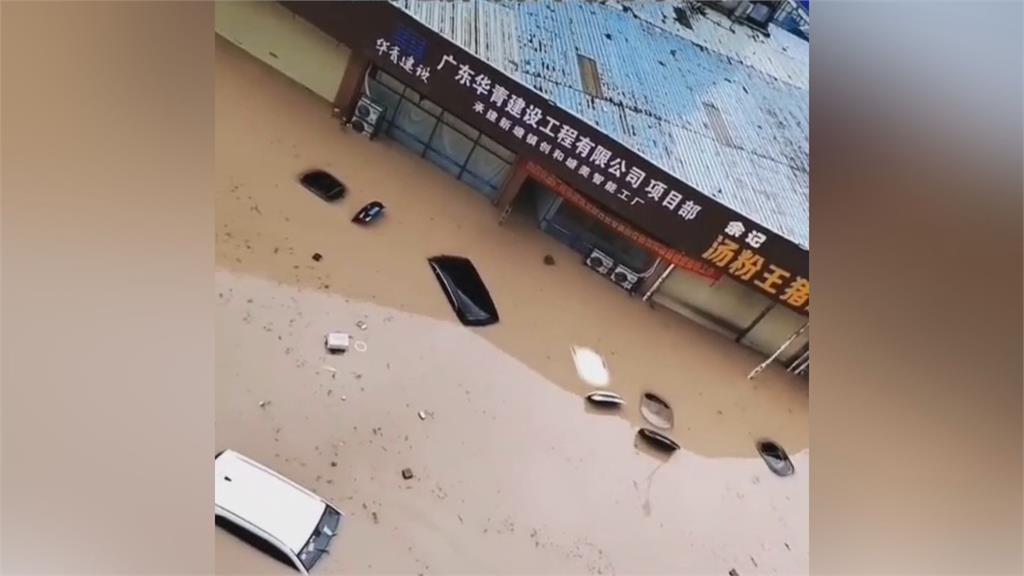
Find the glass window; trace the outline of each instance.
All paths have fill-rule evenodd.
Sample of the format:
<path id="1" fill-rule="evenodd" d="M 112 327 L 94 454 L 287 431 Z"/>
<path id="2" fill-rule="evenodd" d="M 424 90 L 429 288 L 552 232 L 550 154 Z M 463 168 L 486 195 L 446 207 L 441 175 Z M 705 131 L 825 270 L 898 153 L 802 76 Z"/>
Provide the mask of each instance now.
<path id="1" fill-rule="evenodd" d="M 397 79 L 378 69 L 375 74 L 376 77 L 379 82 L 389 87 L 401 95 L 405 88 L 404 84 Z"/>
<path id="2" fill-rule="evenodd" d="M 437 122 L 436 118 L 409 101 L 403 99 L 394 120 L 394 125 L 421 142 L 428 142 Z"/>
<path id="3" fill-rule="evenodd" d="M 479 143 L 500 158 L 509 163 L 513 163 L 515 160 L 515 154 L 499 144 L 485 135 L 480 136 Z"/>
<path id="4" fill-rule="evenodd" d="M 424 98 L 419 101 L 419 106 L 428 112 L 437 116 L 441 116 L 443 112 L 440 106 L 433 102 Z"/>
<path id="5" fill-rule="evenodd" d="M 430 147 L 461 166 L 465 163 L 473 146 L 473 142 L 453 128 L 442 122 L 438 126 L 430 143 Z"/>
<path id="6" fill-rule="evenodd" d="M 499 193 L 499 189 L 490 184 L 488 181 L 474 175 L 468 171 L 464 171 L 460 179 L 461 180 L 482 193 L 492 200 L 497 197 Z"/>
<path id="7" fill-rule="evenodd" d="M 494 188 L 500 188 L 510 170 L 510 165 L 500 158 L 481 146 L 477 146 L 472 152 L 466 165 L 466 170 L 471 172 Z"/>
<path id="8" fill-rule="evenodd" d="M 407 148 L 418 154 L 422 155 L 426 147 L 425 143 L 408 134 L 398 127 L 393 125 L 389 132 L 389 136 L 396 141 L 400 143 Z"/>
<path id="9" fill-rule="evenodd" d="M 399 94 L 377 81 L 371 78 L 368 82 L 369 93 L 372 100 L 382 105 L 386 108 L 386 118 L 389 122 L 394 118 L 401 100 Z"/>
<path id="10" fill-rule="evenodd" d="M 417 92 L 411 88 L 406 87 L 403 94 L 403 97 L 415 103 L 419 103 L 421 99 L 421 95 Z"/>
<path id="11" fill-rule="evenodd" d="M 461 164 L 457 164 L 447 157 L 442 154 L 431 149 L 428 149 L 425 155 L 426 158 L 447 172 L 458 178 L 462 168 Z"/>
<path id="12" fill-rule="evenodd" d="M 445 112 L 443 116 L 443 121 L 450 125 L 469 138 L 474 140 L 480 135 L 479 131 L 469 125 L 456 117 L 447 112 Z"/>
<path id="13" fill-rule="evenodd" d="M 777 302 L 769 313 L 764 316 L 744 337 L 741 342 L 746 345 L 767 355 L 771 355 L 791 336 L 807 323 L 808 318 L 792 310 L 783 304 Z M 809 330 L 807 330 L 792 342 L 778 358 L 781 363 L 788 363 L 795 359 L 809 339 Z"/>

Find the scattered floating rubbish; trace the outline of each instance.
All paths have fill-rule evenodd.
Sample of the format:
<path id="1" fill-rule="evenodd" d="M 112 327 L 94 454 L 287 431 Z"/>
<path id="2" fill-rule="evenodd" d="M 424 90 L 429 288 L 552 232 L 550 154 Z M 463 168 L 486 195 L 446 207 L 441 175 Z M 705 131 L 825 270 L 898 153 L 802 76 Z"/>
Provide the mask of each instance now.
<path id="1" fill-rule="evenodd" d="M 270 404 L 271 403 L 269 400 L 259 401 L 258 405 L 260 408 L 264 408 Z"/>
<path id="2" fill-rule="evenodd" d="M 553 266 L 556 262 L 553 256 L 549 254 L 548 254 L 544 256 L 543 261 L 545 265 L 549 266 Z"/>
<path id="3" fill-rule="evenodd" d="M 770 470 L 778 476 L 787 476 L 791 475 L 795 472 L 795 468 L 792 462 L 783 448 L 773 441 L 769 440 L 762 440 L 757 443 L 757 450 Z"/>
<path id="4" fill-rule="evenodd" d="M 385 207 L 380 201 L 372 201 L 361 208 L 352 218 L 352 222 L 363 225 L 369 224 L 383 213 Z"/>
<path id="5" fill-rule="evenodd" d="M 426 420 L 427 416 L 426 412 L 421 410 L 417 414 L 420 420 Z"/>
<path id="6" fill-rule="evenodd" d="M 587 347 L 572 346 L 571 351 L 578 376 L 585 382 L 593 386 L 599 387 L 603 387 L 608 385 L 610 381 L 610 375 L 604 359 L 595 351 Z"/>
<path id="7" fill-rule="evenodd" d="M 401 471 L 401 472 L 403 479 L 408 480 L 412 479 L 414 476 L 413 472 L 410 468 L 406 468 Z"/>
<path id="8" fill-rule="evenodd" d="M 611 392 L 600 391 L 596 392 L 592 392 L 585 397 L 590 403 L 604 407 L 616 408 L 625 404 L 625 400 L 618 394 Z"/>
<path id="9" fill-rule="evenodd" d="M 356 322 L 356 327 L 364 331 L 368 328 L 368 324 L 364 321 L 360 320 L 360 321 Z"/>
<path id="10" fill-rule="evenodd" d="M 729 576 L 739 576 L 739 573 L 734 569 L 730 569 L 729 574 Z"/>
<path id="11" fill-rule="evenodd" d="M 337 371 L 338 370 L 333 367 L 328 365 L 325 365 L 320 368 L 323 370 L 332 373 L 336 373 Z"/>
<path id="12" fill-rule="evenodd" d="M 378 513 L 375 511 L 371 513 L 372 519 L 375 524 L 379 524 L 379 520 Z"/>
<path id="13" fill-rule="evenodd" d="M 331 467 L 337 467 L 338 465 L 339 464 L 335 461 L 331 461 L 330 464 Z"/>
<path id="14" fill-rule="evenodd" d="M 323 257 L 322 254 L 321 254 L 317 252 L 312 255 L 312 259 L 317 262 L 321 261 L 322 257 Z"/>
<path id="15" fill-rule="evenodd" d="M 328 351 L 335 354 L 345 352 L 351 344 L 351 339 L 350 334 L 338 332 L 331 332 L 325 338 L 325 346 Z"/>
<path id="16" fill-rule="evenodd" d="M 359 352 L 366 352 L 367 350 L 367 344 L 363 341 L 356 341 L 354 345 L 355 350 Z"/>
<path id="17" fill-rule="evenodd" d="M 347 401 L 347 397 L 346 395 L 342 395 L 341 398 L 342 401 Z"/>
<path id="18" fill-rule="evenodd" d="M 657 428 L 668 430 L 672 428 L 674 421 L 673 412 L 671 408 L 663 399 L 652 393 L 645 393 L 642 398 L 640 409 L 642 415 L 648 423 Z"/>
<path id="19" fill-rule="evenodd" d="M 641 428 L 637 434 L 655 448 L 665 452 L 673 452 L 679 449 L 680 445 L 675 441 L 666 435 L 653 429 L 645 428 Z"/>

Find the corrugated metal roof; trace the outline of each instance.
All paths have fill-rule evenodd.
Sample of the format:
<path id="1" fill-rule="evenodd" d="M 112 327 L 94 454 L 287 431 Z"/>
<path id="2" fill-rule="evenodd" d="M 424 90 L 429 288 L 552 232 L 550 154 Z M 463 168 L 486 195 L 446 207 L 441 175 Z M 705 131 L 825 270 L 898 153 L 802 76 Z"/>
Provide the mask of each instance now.
<path id="1" fill-rule="evenodd" d="M 688 28 L 676 20 L 677 5 L 666 3 L 544 3 L 477 0 L 470 2 L 424 2 L 397 0 L 396 4 L 428 26 L 541 93 L 697 189 L 802 246 L 809 247 L 809 177 L 808 42 L 774 26 L 769 38 L 709 10 L 703 15 L 690 12 Z M 604 94 L 601 100 L 584 93 L 576 54 L 596 60 Z M 712 127 L 720 114 L 730 138 L 726 139 Z M 708 118 L 708 107 L 717 108 L 716 119 Z"/>

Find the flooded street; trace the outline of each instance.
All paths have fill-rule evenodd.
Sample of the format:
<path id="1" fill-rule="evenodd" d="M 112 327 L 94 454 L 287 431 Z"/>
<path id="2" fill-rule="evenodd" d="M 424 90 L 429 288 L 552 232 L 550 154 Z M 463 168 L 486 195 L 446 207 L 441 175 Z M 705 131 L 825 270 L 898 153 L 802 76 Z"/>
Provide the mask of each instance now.
<path id="1" fill-rule="evenodd" d="M 216 50 L 217 258 L 217 449 L 233 447 L 330 499 L 348 514 L 346 525 L 315 573 L 596 573 L 791 574 L 808 572 L 808 406 L 806 382 L 773 366 L 752 382 L 745 377 L 764 357 L 666 311 L 652 309 L 580 265 L 581 258 L 521 217 L 497 226 L 498 212 L 484 197 L 387 139 L 373 141 L 342 131 L 330 117 L 330 105 L 218 37 Z M 425 260 L 442 252 L 470 257 L 487 283 L 502 319 L 498 325 L 473 330 L 459 325 Z M 641 393 L 654 391 L 674 408 L 673 437 L 684 447 L 667 461 L 634 441 Z M 602 353 L 612 376 L 607 390 L 621 394 L 628 404 L 617 414 L 589 409 L 581 396 L 593 390 L 578 380 L 569 351 L 576 344 Z M 291 573 L 221 530 L 217 530 L 217 568 L 220 573 Z M 299 172 L 322 167 L 345 181 L 349 194 L 337 204 L 326 204 L 296 184 Z M 761 437 L 774 438 L 790 452 L 798 472 L 787 479 L 774 476 L 753 449 Z M 327 356 L 322 339 L 328 331 L 350 332 L 367 350 Z M 348 220 L 371 199 L 388 206 L 384 218 L 365 229 Z"/>

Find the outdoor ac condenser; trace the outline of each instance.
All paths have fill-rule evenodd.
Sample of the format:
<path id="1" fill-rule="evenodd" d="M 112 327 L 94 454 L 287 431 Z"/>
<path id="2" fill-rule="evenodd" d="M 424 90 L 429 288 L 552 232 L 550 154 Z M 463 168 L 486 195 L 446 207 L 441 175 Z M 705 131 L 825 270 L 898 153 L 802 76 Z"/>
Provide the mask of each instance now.
<path id="1" fill-rule="evenodd" d="M 613 258 L 605 253 L 597 249 L 593 249 L 591 253 L 586 258 L 584 262 L 587 266 L 602 275 L 607 276 L 612 270 L 615 265 Z"/>
<path id="2" fill-rule="evenodd" d="M 372 139 L 376 136 L 384 118 L 385 108 L 369 99 L 368 97 L 362 96 L 357 104 L 352 118 L 349 123 L 353 130 Z"/>

